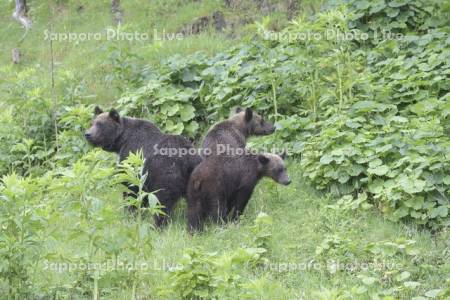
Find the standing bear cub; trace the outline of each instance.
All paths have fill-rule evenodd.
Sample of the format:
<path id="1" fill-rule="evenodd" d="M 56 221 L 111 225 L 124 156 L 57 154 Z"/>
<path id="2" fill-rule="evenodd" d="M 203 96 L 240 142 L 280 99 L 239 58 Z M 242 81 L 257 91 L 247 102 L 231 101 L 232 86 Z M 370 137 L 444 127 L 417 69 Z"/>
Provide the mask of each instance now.
<path id="1" fill-rule="evenodd" d="M 207 133 L 203 142 L 203 150 L 204 156 L 219 155 L 226 151 L 225 146 L 232 150 L 238 148 L 245 148 L 246 144 L 246 140 L 249 136 L 256 135 L 267 135 L 271 134 L 276 130 L 272 123 L 266 121 L 259 115 L 253 112 L 251 108 L 247 108 L 244 110 L 237 108 L 235 114 L 228 119 L 214 125 Z"/>
<path id="2" fill-rule="evenodd" d="M 117 111 L 113 109 L 108 112 L 104 112 L 97 106 L 92 126 L 85 132 L 85 138 L 96 147 L 100 147 L 106 151 L 118 153 L 120 161 L 125 160 L 131 152 L 143 151 L 145 161 L 144 166 L 144 171 L 149 173 L 145 183 L 145 191 L 150 192 L 157 191 L 155 194 L 163 208 L 165 216 L 157 216 L 155 221 L 158 227 L 164 225 L 173 208 L 178 200 L 186 195 L 186 189 L 189 177 L 194 168 L 201 162 L 201 158 L 188 140 L 181 136 L 164 134 L 152 123 L 144 120 L 120 116 Z M 185 155 L 167 155 L 159 149 L 176 149 Z"/>
<path id="3" fill-rule="evenodd" d="M 263 177 L 269 177 L 281 184 L 286 185 L 290 184 L 290 179 L 287 173 L 282 157 L 272 154 L 247 154 L 236 156 L 214 156 L 204 160 L 198 165 L 191 175 L 188 185 L 187 192 L 188 216 L 188 231 L 201 231 L 204 221 L 209 218 L 216 222 L 222 219 L 229 217 L 234 220 L 243 212 L 249 200 L 258 181 Z"/>

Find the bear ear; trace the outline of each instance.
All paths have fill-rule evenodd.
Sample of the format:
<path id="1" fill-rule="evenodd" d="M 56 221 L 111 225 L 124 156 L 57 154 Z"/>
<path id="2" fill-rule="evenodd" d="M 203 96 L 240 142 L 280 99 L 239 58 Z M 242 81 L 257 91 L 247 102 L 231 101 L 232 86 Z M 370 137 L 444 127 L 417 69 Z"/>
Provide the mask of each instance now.
<path id="1" fill-rule="evenodd" d="M 244 110 L 240 107 L 236 107 L 235 110 L 235 112 L 236 114 L 241 112 Z"/>
<path id="2" fill-rule="evenodd" d="M 114 109 L 111 109 L 109 113 L 109 116 L 115 121 L 119 123 L 120 121 L 120 116 L 118 112 Z"/>
<path id="3" fill-rule="evenodd" d="M 261 154 L 259 155 L 258 156 L 258 160 L 262 165 L 266 165 L 269 161 L 269 157 L 268 159 L 265 155 Z"/>
<path id="4" fill-rule="evenodd" d="M 98 115 L 102 113 L 103 113 L 103 111 L 99 106 L 95 106 L 94 111 L 94 115 Z"/>
<path id="5" fill-rule="evenodd" d="M 253 116 L 253 112 L 251 108 L 246 108 L 245 113 L 245 120 L 246 122 L 250 122 L 252 120 Z"/>

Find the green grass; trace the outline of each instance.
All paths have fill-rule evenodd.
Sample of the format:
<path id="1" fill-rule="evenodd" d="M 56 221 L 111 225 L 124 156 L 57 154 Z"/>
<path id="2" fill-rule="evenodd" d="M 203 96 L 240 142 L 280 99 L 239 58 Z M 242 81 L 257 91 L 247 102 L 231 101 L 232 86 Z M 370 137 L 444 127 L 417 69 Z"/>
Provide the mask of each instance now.
<path id="1" fill-rule="evenodd" d="M 30 3 L 30 16 L 33 22 L 33 26 L 23 39 L 24 31 L 20 24 L 14 21 L 11 16 L 14 9 L 14 1 L 4 1 L 0 2 L 0 35 L 2 39 L 0 46 L 0 67 L 11 67 L 11 50 L 17 47 L 21 53 L 21 64 L 12 66 L 11 72 L 18 72 L 27 68 L 35 68 L 39 74 L 40 85 L 49 87 L 51 80 L 50 68 L 51 64 L 50 41 L 45 39 L 45 32 L 68 33 L 102 33 L 102 39 L 75 42 L 53 41 L 53 54 L 55 65 L 55 83 L 57 91 L 57 97 L 61 97 L 66 93 L 63 80 L 67 78 L 80 88 L 80 100 L 84 103 L 94 103 L 109 104 L 121 96 L 121 92 L 105 78 L 112 73 L 112 68 L 110 56 L 112 48 L 125 50 L 138 56 L 136 60 L 129 63 L 135 63 L 138 68 L 147 65 L 156 65 L 166 58 L 176 54 L 187 55 L 200 51 L 212 55 L 232 46 L 237 42 L 229 37 L 231 32 L 218 33 L 211 29 L 199 35 L 185 36 L 180 40 L 172 41 L 153 41 L 154 29 L 160 35 L 164 32 L 168 34 L 174 34 L 180 31 L 184 26 L 193 23 L 197 17 L 210 16 L 219 9 L 233 25 L 235 36 L 245 36 L 246 27 L 240 20 L 260 20 L 261 16 L 254 3 L 240 3 L 244 10 L 231 10 L 224 7 L 223 1 L 218 0 L 204 1 L 183 1 L 179 0 L 159 1 L 139 1 L 135 0 L 121 1 L 124 12 L 124 22 L 119 30 L 131 33 L 137 32 L 149 34 L 149 41 L 105 41 L 106 29 L 113 28 L 109 1 L 37 1 Z M 279 13 L 271 16 L 274 23 L 285 22 L 285 13 Z M 307 4 L 304 11 L 309 12 L 311 4 Z M 46 88 L 47 95 L 50 89 Z"/>
<path id="2" fill-rule="evenodd" d="M 423 231 L 411 225 L 392 223 L 384 219 L 373 210 L 364 211 L 360 210 L 350 211 L 339 209 L 333 209 L 328 206 L 336 204 L 335 198 L 319 193 L 302 181 L 300 169 L 295 161 L 289 161 L 288 170 L 293 180 L 291 185 L 285 188 L 266 178 L 259 183 L 243 216 L 239 222 L 219 225 L 210 224 L 203 233 L 192 236 L 186 231 L 185 202 L 181 201 L 176 210 L 172 221 L 165 230 L 151 232 L 152 249 L 147 261 L 150 267 L 142 272 L 143 282 L 137 293 L 147 299 L 167 299 L 160 294 L 171 284 L 170 273 L 164 266 L 176 266 L 188 248 L 198 248 L 208 253 L 213 252 L 224 253 L 238 248 L 251 246 L 253 237 L 251 231 L 254 220 L 260 212 L 265 212 L 273 218 L 272 236 L 269 245 L 269 265 L 254 267 L 248 266 L 239 272 L 249 281 L 267 280 L 271 284 L 265 287 L 260 299 L 310 299 L 321 296 L 328 300 L 333 293 L 341 294 L 364 285 L 358 277 L 362 275 L 373 277 L 380 281 L 366 288 L 373 292 L 403 285 L 392 279 L 402 272 L 410 272 L 410 281 L 420 282 L 421 286 L 413 291 L 404 290 L 397 294 L 399 299 L 407 299 L 413 296 L 422 295 L 429 290 L 443 288 L 443 280 L 448 274 L 448 232 L 444 231 L 433 235 L 428 231 Z M 121 195 L 115 192 L 100 197 L 105 200 L 99 204 L 117 211 L 112 234 L 121 237 L 120 228 L 133 227 L 134 220 L 120 209 L 123 202 Z M 386 242 L 401 243 L 405 240 L 415 240 L 413 256 L 401 251 L 391 256 L 387 252 L 380 255 L 373 255 L 366 249 L 370 243 L 382 243 Z M 51 243 L 63 257 L 73 257 L 76 263 L 77 253 L 84 253 L 86 243 L 79 239 L 72 240 L 63 234 L 58 240 Z M 114 272 L 99 281 L 100 294 L 106 299 L 130 298 L 131 290 L 125 286 L 113 288 Z M 40 278 L 43 274 L 53 285 L 62 286 L 75 280 L 78 276 L 78 271 L 60 273 L 37 268 L 35 275 Z M 51 221 L 59 227 L 53 229 L 68 235 L 78 220 L 78 213 L 69 214 L 66 208 L 58 219 Z M 330 247 L 325 254 L 317 254 L 316 250 L 328 237 L 338 237 L 342 242 Z M 343 269 L 333 272 L 327 267 L 331 261 L 362 267 L 354 270 Z M 386 269 L 380 271 L 373 267 L 364 268 L 362 263 L 386 264 Z M 100 250 L 95 257 L 95 262 L 108 259 Z M 128 249 L 119 256 L 119 261 L 127 259 Z M 369 295 L 364 293 L 357 299 L 365 299 Z M 58 261 L 57 256 L 47 261 Z M 61 199 L 63 208 L 66 200 Z"/>
<path id="3" fill-rule="evenodd" d="M 344 263 L 348 257 L 354 258 L 348 262 L 358 262 L 370 261 L 370 256 L 356 253 L 368 243 L 382 241 L 395 241 L 401 239 L 412 239 L 416 241 L 416 247 L 423 258 L 435 267 L 434 271 L 420 277 L 416 263 L 405 256 L 396 257 L 393 261 L 401 265 L 401 271 L 409 270 L 412 274 L 416 271 L 424 287 L 433 288 L 441 287 L 445 273 L 450 271 L 443 263 L 441 255 L 446 253 L 448 259 L 448 235 L 445 231 L 433 237 L 428 231 L 422 231 L 412 226 L 393 223 L 385 220 L 374 211 L 361 212 L 353 211 L 348 212 L 327 208 L 327 205 L 336 204 L 336 199 L 316 192 L 301 179 L 301 171 L 294 160 L 287 168 L 294 181 L 286 188 L 268 180 L 262 180 L 256 190 L 242 220 L 238 223 L 221 227 L 211 226 L 207 232 L 192 239 L 184 233 L 185 223 L 184 215 L 181 211 L 171 227 L 161 235 L 155 254 L 173 252 L 170 256 L 183 254 L 183 248 L 197 246 L 204 247 L 209 251 L 221 251 L 234 248 L 242 244 L 242 241 L 248 240 L 249 229 L 259 212 L 265 212 L 274 218 L 273 238 L 271 244 L 271 261 L 281 263 L 307 263 L 317 259 L 315 252 L 317 246 L 329 235 L 337 235 L 348 240 L 358 249 L 353 254 L 351 249 L 347 249 L 338 255 L 325 258 L 340 260 Z M 323 288 L 332 289 L 336 283 L 346 289 L 356 285 L 355 274 L 348 272 L 329 273 L 323 269 L 315 270 L 284 272 L 259 271 L 255 276 L 266 276 L 279 282 L 296 296 Z M 441 265 L 433 264 L 440 261 Z"/>
<path id="4" fill-rule="evenodd" d="M 45 39 L 46 30 L 62 33 L 102 33 L 102 39 L 75 42 L 53 41 L 53 53 L 55 64 L 55 83 L 57 89 L 62 77 L 70 75 L 76 83 L 83 82 L 83 102 L 109 103 L 120 97 L 120 92 L 104 79 L 112 72 L 108 48 L 126 49 L 139 56 L 139 66 L 158 64 L 161 60 L 177 53 L 187 54 L 202 51 L 208 54 L 213 54 L 230 46 L 233 43 L 222 34 L 211 32 L 194 36 L 186 36 L 177 41 L 153 41 L 154 29 L 160 34 L 164 31 L 168 34 L 175 34 L 186 24 L 198 17 L 211 14 L 221 8 L 221 1 L 191 2 L 172 0 L 151 2 L 133 1 L 123 1 L 124 21 L 120 31 L 134 33 L 135 31 L 148 34 L 149 39 L 142 41 L 106 40 L 106 28 L 113 28 L 108 1 L 61 1 L 59 5 L 51 1 L 31 3 L 30 14 L 33 21 L 33 27 L 21 42 L 24 31 L 19 24 L 12 19 L 13 3 L 6 1 L 0 2 L 0 34 L 2 38 L 0 60 L 2 66 L 11 65 L 11 49 L 18 47 L 21 52 L 21 63 L 12 69 L 19 71 L 29 67 L 36 68 L 41 75 L 42 84 L 48 86 L 51 78 L 50 67 L 51 62 L 50 41 Z M 80 12 L 76 12 L 79 6 L 84 7 Z M 62 95 L 64 90 L 57 93 Z"/>

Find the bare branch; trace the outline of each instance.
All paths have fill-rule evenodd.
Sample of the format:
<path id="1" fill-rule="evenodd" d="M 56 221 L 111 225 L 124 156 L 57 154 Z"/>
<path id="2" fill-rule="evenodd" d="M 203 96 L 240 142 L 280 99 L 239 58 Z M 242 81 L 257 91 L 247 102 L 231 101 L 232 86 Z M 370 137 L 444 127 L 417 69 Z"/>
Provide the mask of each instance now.
<path id="1" fill-rule="evenodd" d="M 15 0 L 16 5 L 15 10 L 12 16 L 15 19 L 24 26 L 25 29 L 27 30 L 31 28 L 32 24 L 31 20 L 28 18 L 27 13 L 28 9 L 27 7 L 26 0 Z"/>

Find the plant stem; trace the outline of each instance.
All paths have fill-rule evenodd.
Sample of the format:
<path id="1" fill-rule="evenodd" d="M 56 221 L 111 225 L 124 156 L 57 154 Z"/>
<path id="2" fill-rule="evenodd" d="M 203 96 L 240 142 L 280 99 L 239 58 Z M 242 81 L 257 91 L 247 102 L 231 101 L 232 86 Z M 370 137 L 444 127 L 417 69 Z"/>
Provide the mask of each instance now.
<path id="1" fill-rule="evenodd" d="M 277 121 L 278 115 L 277 99 L 276 95 L 276 91 L 275 80 L 272 80 L 272 90 L 273 96 L 272 98 L 274 107 L 275 121 Z"/>
<path id="2" fill-rule="evenodd" d="M 55 134 L 55 139 L 56 151 L 58 152 L 59 148 L 58 135 L 58 130 L 56 114 L 57 108 L 57 104 L 55 90 L 54 69 L 54 61 L 53 46 L 52 39 L 50 39 L 50 48 L 51 68 L 51 96 L 53 104 L 52 115 L 53 120 L 54 124 Z M 53 23 L 51 26 L 53 33 Z"/>
<path id="3" fill-rule="evenodd" d="M 340 64 L 338 64 L 337 69 L 338 74 L 339 90 L 339 113 L 342 110 L 343 102 L 342 82 L 341 73 L 341 69 Z"/>
<path id="4" fill-rule="evenodd" d="M 93 300 L 97 300 L 98 298 L 98 271 L 95 272 L 94 281 L 94 285 Z"/>

